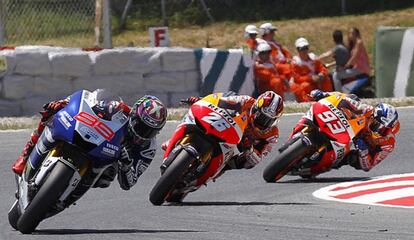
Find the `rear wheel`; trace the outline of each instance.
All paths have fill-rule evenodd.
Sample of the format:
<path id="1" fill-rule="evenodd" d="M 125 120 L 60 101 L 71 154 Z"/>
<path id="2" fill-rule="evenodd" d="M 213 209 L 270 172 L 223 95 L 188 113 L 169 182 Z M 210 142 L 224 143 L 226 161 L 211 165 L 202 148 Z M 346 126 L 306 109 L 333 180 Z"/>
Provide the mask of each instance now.
<path id="1" fill-rule="evenodd" d="M 300 138 L 290 145 L 283 151 L 272 161 L 270 163 L 264 170 L 263 177 L 266 182 L 275 182 L 281 178 L 292 169 L 293 166 L 303 158 L 305 157 L 308 152 L 308 147 Z"/>
<path id="2" fill-rule="evenodd" d="M 52 206 L 56 203 L 63 192 L 66 188 L 70 180 L 73 175 L 73 170 L 67 166 L 63 163 L 58 161 L 45 181 L 35 196 L 19 219 L 17 223 L 17 227 L 19 231 L 25 234 L 32 233 L 38 225 L 44 218 L 46 214 L 50 211 Z"/>
<path id="3" fill-rule="evenodd" d="M 162 175 L 153 188 L 150 194 L 149 199 L 152 204 L 157 205 L 161 205 L 174 188 L 177 183 L 183 175 L 185 171 L 189 167 L 193 160 L 192 156 L 184 150 L 182 150 L 167 168 Z"/>

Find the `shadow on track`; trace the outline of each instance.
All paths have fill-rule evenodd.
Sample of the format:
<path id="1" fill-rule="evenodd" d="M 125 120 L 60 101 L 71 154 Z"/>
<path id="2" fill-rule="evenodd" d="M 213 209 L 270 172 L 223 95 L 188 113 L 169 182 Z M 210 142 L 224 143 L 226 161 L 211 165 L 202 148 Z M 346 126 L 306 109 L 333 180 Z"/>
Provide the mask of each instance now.
<path id="1" fill-rule="evenodd" d="M 284 203 L 260 202 L 184 202 L 180 203 L 171 203 L 165 206 L 260 206 L 279 205 L 310 205 L 313 203 L 300 203 L 290 202 Z"/>
<path id="2" fill-rule="evenodd" d="M 197 232 L 201 232 L 203 231 L 189 230 L 152 230 L 130 229 L 43 229 L 41 230 L 37 230 L 32 234 L 39 235 L 70 235 L 91 234 L 121 234 L 142 233 L 180 233 Z"/>
<path id="3" fill-rule="evenodd" d="M 321 178 L 307 179 L 301 178 L 292 180 L 284 181 L 280 181 L 276 183 L 283 183 L 281 184 L 288 183 L 288 184 L 293 183 L 336 183 L 352 181 L 360 181 L 372 179 L 369 177 L 329 177 L 327 178 Z"/>

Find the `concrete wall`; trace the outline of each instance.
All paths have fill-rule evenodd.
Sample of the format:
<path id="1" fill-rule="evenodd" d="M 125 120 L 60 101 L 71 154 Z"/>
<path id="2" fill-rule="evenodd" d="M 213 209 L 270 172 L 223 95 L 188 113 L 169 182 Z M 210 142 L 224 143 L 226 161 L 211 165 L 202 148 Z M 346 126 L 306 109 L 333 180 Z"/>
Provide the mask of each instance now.
<path id="1" fill-rule="evenodd" d="M 124 48 L 105 50 L 97 52 L 87 52 L 77 49 L 37 46 L 22 46 L 12 50 L 0 51 L 0 55 L 6 65 L 0 77 L 0 116 L 11 116 L 32 115 L 39 111 L 44 103 L 56 99 L 61 99 L 77 90 L 103 88 L 109 89 L 124 99 L 128 104 L 132 104 L 136 99 L 145 94 L 152 94 L 158 97 L 169 107 L 177 106 L 180 99 L 193 95 L 199 95 L 200 78 L 193 49 L 175 48 Z"/>

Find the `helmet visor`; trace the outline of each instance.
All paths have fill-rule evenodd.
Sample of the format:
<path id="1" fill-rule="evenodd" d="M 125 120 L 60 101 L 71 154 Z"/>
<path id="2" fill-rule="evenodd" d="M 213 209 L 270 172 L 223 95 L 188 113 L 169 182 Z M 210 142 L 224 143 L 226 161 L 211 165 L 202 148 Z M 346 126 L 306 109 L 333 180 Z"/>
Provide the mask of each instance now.
<path id="1" fill-rule="evenodd" d="M 151 139 L 156 136 L 159 132 L 159 129 L 153 128 L 149 126 L 139 118 L 136 119 L 136 120 L 130 123 L 130 126 L 129 126 L 134 135 L 139 138 L 145 140 Z"/>
<path id="2" fill-rule="evenodd" d="M 272 126 L 275 122 L 276 118 L 272 118 L 263 113 L 262 113 L 259 111 L 258 110 L 254 119 L 254 125 L 260 129 L 266 129 Z"/>

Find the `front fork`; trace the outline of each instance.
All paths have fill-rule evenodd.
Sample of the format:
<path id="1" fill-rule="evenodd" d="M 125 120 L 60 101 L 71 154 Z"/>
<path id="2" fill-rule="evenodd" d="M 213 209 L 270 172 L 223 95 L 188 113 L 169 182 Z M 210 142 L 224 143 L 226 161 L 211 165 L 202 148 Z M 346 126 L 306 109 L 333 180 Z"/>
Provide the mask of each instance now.
<path id="1" fill-rule="evenodd" d="M 198 168 L 208 165 L 210 158 L 211 160 L 212 154 L 212 149 L 206 150 L 208 151 L 201 152 L 196 149 L 196 147 L 192 146 L 192 138 L 193 138 L 191 134 L 187 134 L 179 141 L 178 142 L 176 147 L 172 150 L 170 154 L 165 160 L 162 164 L 160 168 L 162 173 L 164 172 L 166 168 L 170 165 L 177 155 L 182 151 L 186 151 L 192 156 L 200 163 Z"/>
<path id="2" fill-rule="evenodd" d="M 315 141 L 315 137 L 314 133 L 311 132 L 315 129 L 313 129 L 309 126 L 305 125 L 300 131 L 292 135 L 291 139 L 281 148 L 282 151 L 287 148 L 287 147 L 298 139 L 300 138 L 300 141 L 304 142 L 305 144 L 311 148 L 310 153 L 307 157 L 303 158 L 297 166 L 297 170 L 303 167 L 307 168 L 312 166 L 319 162 L 321 158 L 326 151 L 327 147 L 327 144 L 321 141 L 320 144 L 316 143 Z"/>
<path id="3" fill-rule="evenodd" d="M 62 195 L 60 200 L 64 200 L 75 190 L 79 183 L 86 174 L 92 162 L 86 158 L 70 158 L 71 152 L 75 148 L 64 143 L 59 143 L 48 153 L 41 163 L 38 169 L 32 169 L 31 164 L 27 164 L 22 176 L 16 176 L 17 189 L 16 196 L 21 201 L 21 209 L 25 209 L 38 190 L 54 167 L 55 164 L 59 161 L 63 163 L 74 170 L 74 174 L 69 183 L 68 187 Z"/>

